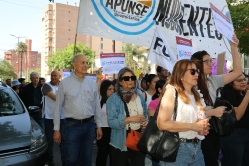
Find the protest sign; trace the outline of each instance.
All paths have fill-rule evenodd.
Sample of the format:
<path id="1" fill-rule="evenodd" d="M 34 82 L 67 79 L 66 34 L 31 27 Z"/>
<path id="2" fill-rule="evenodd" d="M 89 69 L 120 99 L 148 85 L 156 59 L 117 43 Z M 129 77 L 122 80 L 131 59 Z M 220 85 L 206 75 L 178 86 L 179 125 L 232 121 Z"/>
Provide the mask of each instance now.
<path id="1" fill-rule="evenodd" d="M 178 53 L 178 60 L 185 59 L 190 59 L 194 52 L 193 53 L 192 41 L 187 39 L 176 36 L 176 40 Z"/>
<path id="2" fill-rule="evenodd" d="M 212 11 L 213 16 L 216 28 L 219 32 L 229 39 L 229 40 L 235 42 L 232 39 L 232 37 L 234 33 L 234 29 L 230 19 L 227 17 L 218 9 L 211 3 L 210 4 Z"/>
<path id="3" fill-rule="evenodd" d="M 102 73 L 105 74 L 114 74 L 119 72 L 119 70 L 123 68 L 124 66 L 125 68 L 125 54 L 123 53 L 101 53 L 100 56 L 100 61 L 102 69 Z"/>
<path id="4" fill-rule="evenodd" d="M 226 51 L 226 60 L 232 60 L 229 41 L 220 33 L 216 29 L 212 15 L 212 11 L 210 7 L 210 2 L 225 15 L 229 18 L 229 10 L 225 0 L 211 0 L 207 1 L 199 0 L 149 0 L 147 1 L 137 0 L 81 0 L 80 4 L 77 29 L 78 34 L 82 33 L 94 36 L 136 44 L 141 46 L 150 47 L 156 27 L 160 29 L 162 34 L 167 40 L 174 54 L 177 55 L 177 45 L 175 41 L 175 35 L 192 41 L 193 47 L 193 51 L 207 50 L 212 58 L 217 58 L 218 53 Z"/>
<path id="5" fill-rule="evenodd" d="M 70 69 L 63 69 L 63 79 L 67 78 L 68 76 L 72 75 L 72 73 Z"/>
<path id="6" fill-rule="evenodd" d="M 167 41 L 160 31 L 160 30 L 161 29 L 157 28 L 154 35 L 150 49 L 148 55 L 148 60 L 149 60 L 157 65 L 162 67 L 172 72 L 174 64 L 175 64 L 177 60 Z"/>

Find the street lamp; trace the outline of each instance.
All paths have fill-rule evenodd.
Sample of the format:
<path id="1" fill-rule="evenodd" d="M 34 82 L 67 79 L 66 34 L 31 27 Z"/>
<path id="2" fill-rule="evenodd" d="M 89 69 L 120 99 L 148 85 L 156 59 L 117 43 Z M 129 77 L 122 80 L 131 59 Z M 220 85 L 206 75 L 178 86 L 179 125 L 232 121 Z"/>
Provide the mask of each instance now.
<path id="1" fill-rule="evenodd" d="M 21 64 L 20 69 L 21 69 L 18 74 L 20 79 L 21 76 L 22 78 L 22 54 L 21 57 L 21 61 L 20 66 Z M 26 38 L 26 36 L 22 37 L 13 35 L 14 34 L 10 34 L 10 36 L 12 36 L 18 39 L 18 43 L 17 46 L 19 46 L 19 39 L 22 38 Z M 19 65 L 18 63 L 18 67 L 19 69 Z M 19 58 L 18 59 L 19 61 Z"/>

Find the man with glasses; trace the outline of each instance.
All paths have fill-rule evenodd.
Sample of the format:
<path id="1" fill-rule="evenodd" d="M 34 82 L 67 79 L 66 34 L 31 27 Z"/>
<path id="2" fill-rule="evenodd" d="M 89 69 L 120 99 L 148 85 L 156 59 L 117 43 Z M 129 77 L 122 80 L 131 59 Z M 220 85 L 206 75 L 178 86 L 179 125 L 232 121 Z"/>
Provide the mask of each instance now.
<path id="1" fill-rule="evenodd" d="M 90 78 L 86 77 L 87 70 L 88 66 L 88 62 L 86 57 L 82 54 L 78 54 L 73 57 L 72 64 L 74 68 L 74 73 L 60 82 L 57 95 L 56 96 L 56 102 L 54 116 L 54 141 L 59 144 L 61 143 L 60 122 L 61 111 L 64 106 L 64 115 L 66 119 L 66 123 L 65 127 L 66 133 L 66 156 L 65 165 L 78 165 L 78 158 L 81 165 L 88 166 L 92 166 L 92 148 L 93 142 L 95 135 L 95 127 L 94 118 L 97 126 L 96 140 L 100 140 L 102 136 L 102 132 L 101 128 L 102 124 L 102 113 L 101 111 L 97 85 L 95 81 Z"/>
<path id="2" fill-rule="evenodd" d="M 157 74 L 160 80 L 167 80 L 167 78 L 170 74 L 168 70 L 161 67 L 162 66 L 157 66 L 157 70 L 156 68 Z"/>

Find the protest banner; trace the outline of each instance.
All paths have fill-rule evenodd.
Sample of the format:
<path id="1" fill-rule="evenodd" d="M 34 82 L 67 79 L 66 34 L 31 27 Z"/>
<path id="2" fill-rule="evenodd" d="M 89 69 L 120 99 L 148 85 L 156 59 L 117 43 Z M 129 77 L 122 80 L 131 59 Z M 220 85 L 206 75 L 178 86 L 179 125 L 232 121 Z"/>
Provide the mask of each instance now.
<path id="1" fill-rule="evenodd" d="M 234 29 L 230 19 L 227 17 L 218 9 L 211 3 L 210 2 L 210 6 L 212 10 L 214 20 L 215 24 L 217 30 L 231 41 L 233 41 L 232 38 L 232 37 L 234 33 Z"/>
<path id="2" fill-rule="evenodd" d="M 79 33 L 91 35 L 136 44 L 141 46 L 150 47 L 156 27 L 160 29 L 163 35 L 167 40 L 174 54 L 177 55 L 177 45 L 175 41 L 175 35 L 192 41 L 193 47 L 193 51 L 207 50 L 212 58 L 217 58 L 218 53 L 226 51 L 226 60 L 232 60 L 229 41 L 220 33 L 216 29 L 212 15 L 212 11 L 210 7 L 210 2 L 225 15 L 229 18 L 229 10 L 225 0 L 218 0 L 220 1 L 212 0 L 208 1 L 198 0 L 149 0 L 145 1 L 139 0 L 81 0 L 80 4 L 77 29 L 77 33 Z"/>
<path id="3" fill-rule="evenodd" d="M 67 78 L 68 76 L 72 75 L 72 73 L 70 69 L 63 69 L 63 79 Z"/>
<path id="4" fill-rule="evenodd" d="M 162 67 L 172 72 L 174 64 L 175 64 L 177 60 L 167 41 L 160 31 L 160 30 L 161 29 L 157 28 L 154 35 L 150 49 L 148 55 L 148 60 L 149 60 L 157 65 Z"/>
<path id="5" fill-rule="evenodd" d="M 178 60 L 185 59 L 190 59 L 192 55 L 194 52 L 193 53 L 192 41 L 187 39 L 176 36 L 176 40 L 178 53 Z"/>
<path id="6" fill-rule="evenodd" d="M 119 70 L 123 68 L 124 66 L 125 68 L 125 54 L 123 53 L 101 53 L 100 56 L 100 61 L 102 69 L 102 73 L 105 74 L 114 74 L 119 72 Z"/>

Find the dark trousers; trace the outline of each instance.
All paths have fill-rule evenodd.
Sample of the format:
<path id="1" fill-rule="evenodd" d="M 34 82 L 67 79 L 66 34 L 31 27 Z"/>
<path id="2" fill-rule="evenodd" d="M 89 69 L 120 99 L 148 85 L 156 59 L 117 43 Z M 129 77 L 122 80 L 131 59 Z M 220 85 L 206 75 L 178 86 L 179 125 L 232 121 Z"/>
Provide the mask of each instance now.
<path id="1" fill-rule="evenodd" d="M 39 126 L 44 130 L 45 129 L 44 124 L 44 118 L 43 120 L 41 110 L 40 112 L 32 113 L 28 114 L 31 116 L 29 117 L 32 117 Z"/>
<path id="2" fill-rule="evenodd" d="M 66 157 L 66 161 L 65 165 L 68 166 L 92 166 L 92 150 L 93 142 L 95 135 L 95 128 L 94 119 L 92 118 L 87 122 L 83 123 L 66 120 L 66 152 L 67 156 Z"/>
<path id="3" fill-rule="evenodd" d="M 204 156 L 205 166 L 218 166 L 218 159 L 220 147 L 220 136 L 217 134 L 211 129 L 210 129 L 208 134 L 202 142 L 201 146 L 202 152 Z"/>
<path id="4" fill-rule="evenodd" d="M 111 129 L 110 127 L 102 127 L 102 132 L 103 134 L 101 139 L 99 140 L 97 140 L 98 151 L 97 154 L 96 162 L 96 166 L 106 166 L 108 156 L 108 154 L 111 161 L 111 158 L 109 148 L 110 146 L 109 145 L 110 141 Z"/>
<path id="5" fill-rule="evenodd" d="M 145 164 L 145 154 L 139 151 L 134 151 L 128 148 L 126 149 L 129 151 L 121 151 L 121 150 L 116 148 L 112 146 L 110 146 L 110 150 L 112 158 L 111 163 L 112 166 L 128 166 L 130 162 L 130 166 L 144 166 Z"/>
<path id="6" fill-rule="evenodd" d="M 221 146 L 223 154 L 222 162 L 222 166 L 248 166 L 249 164 L 249 129 L 243 128 L 236 128 L 231 135 L 223 137 L 221 137 Z"/>
<path id="7" fill-rule="evenodd" d="M 46 118 L 44 119 L 45 133 L 48 145 L 48 152 L 50 160 L 53 160 L 54 155 L 53 154 L 53 146 L 54 142 L 53 137 L 54 131 L 53 127 L 54 129 L 53 119 L 46 119 Z M 61 141 L 60 145 L 61 161 L 64 162 L 65 162 L 66 152 L 65 135 L 65 119 L 61 119 L 60 121 L 60 125 Z"/>

